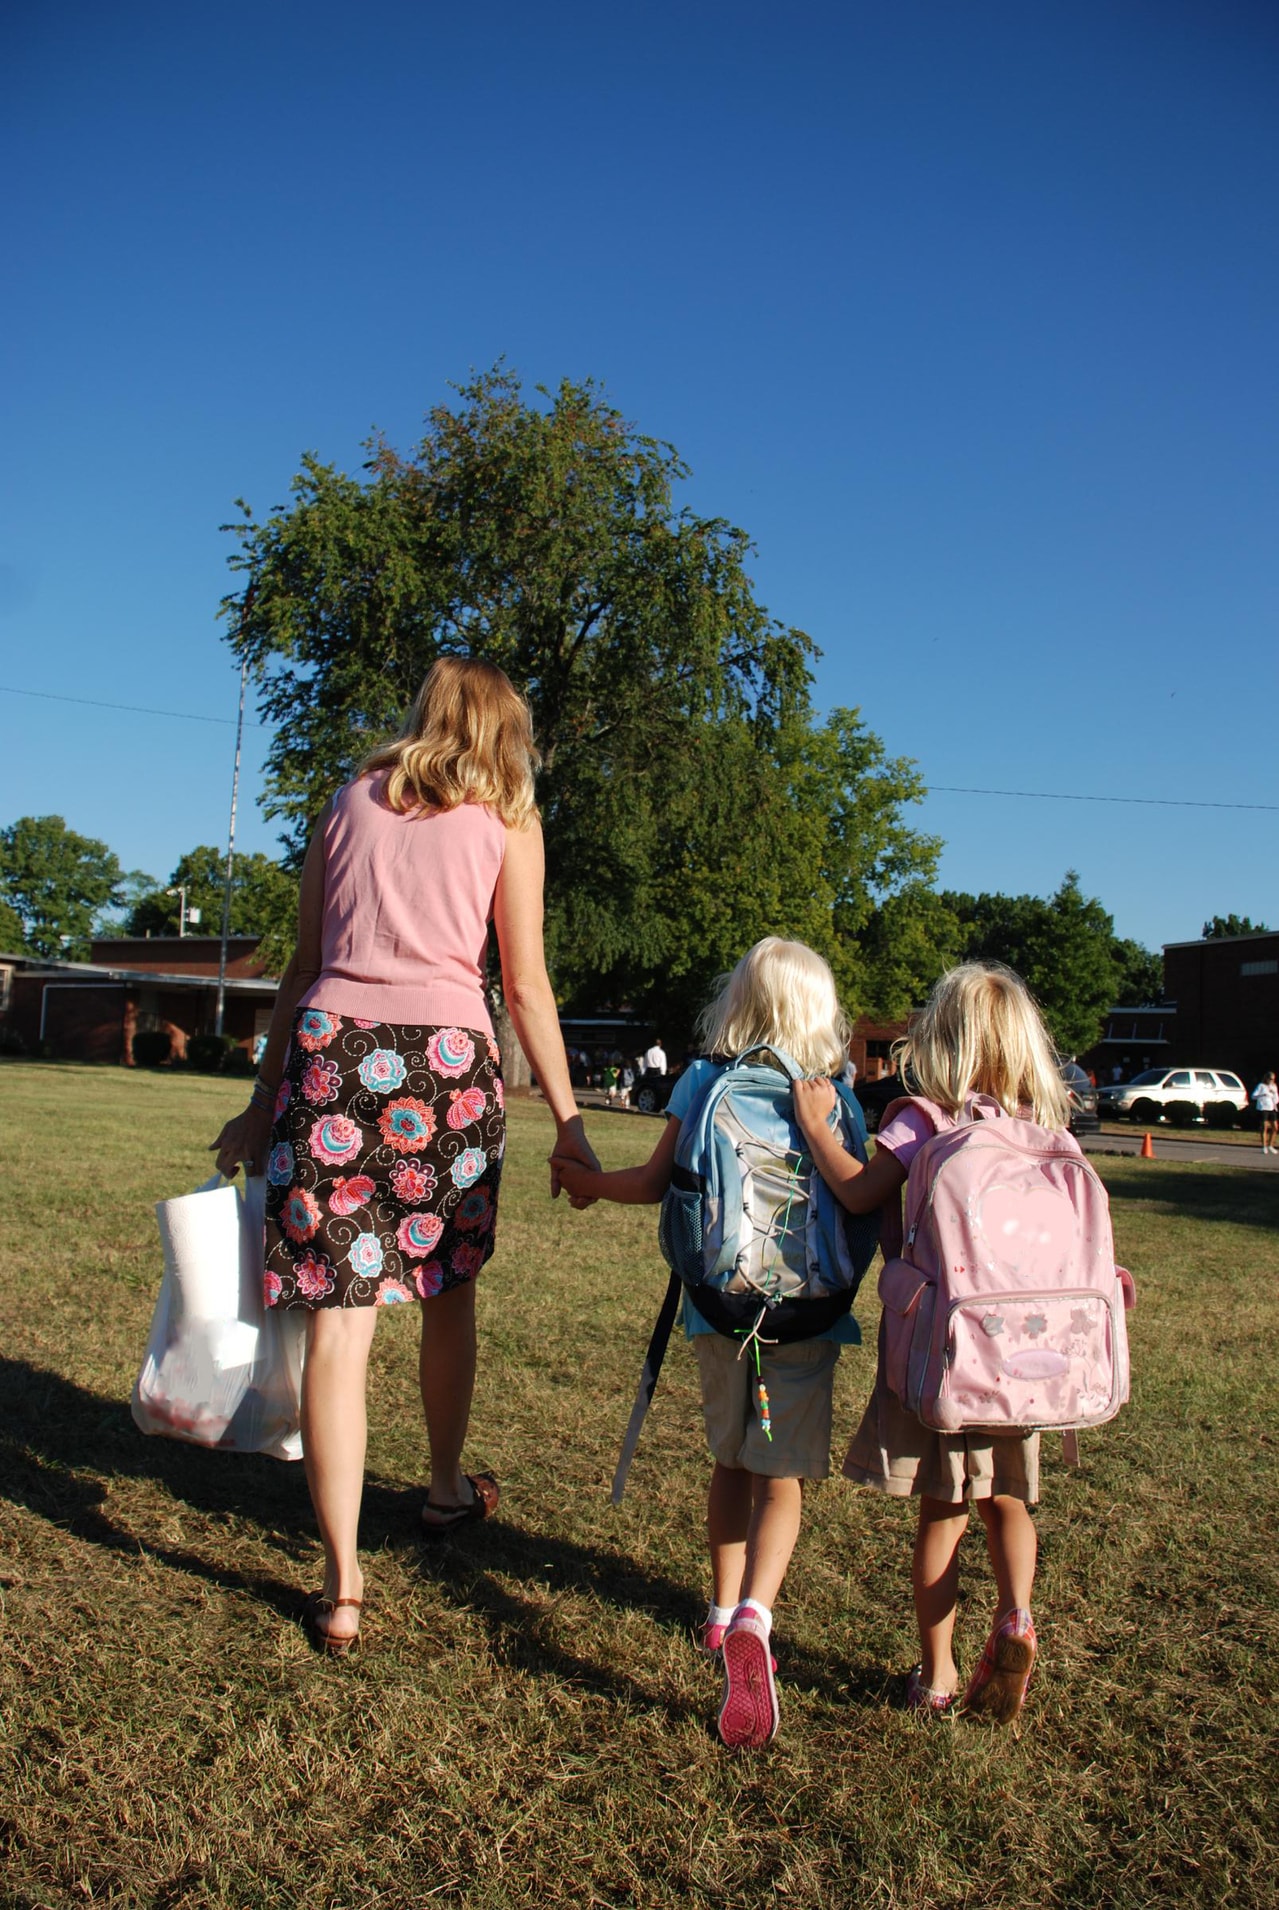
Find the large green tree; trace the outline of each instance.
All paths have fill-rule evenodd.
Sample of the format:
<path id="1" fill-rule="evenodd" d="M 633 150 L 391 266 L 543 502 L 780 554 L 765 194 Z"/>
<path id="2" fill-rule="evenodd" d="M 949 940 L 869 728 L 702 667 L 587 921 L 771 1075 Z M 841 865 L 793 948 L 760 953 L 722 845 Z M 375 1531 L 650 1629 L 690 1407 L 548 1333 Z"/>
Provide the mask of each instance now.
<path id="1" fill-rule="evenodd" d="M 960 922 L 962 958 L 998 960 L 1017 970 L 1039 1001 L 1052 1036 L 1063 1054 L 1073 1054 L 1089 1047 L 1100 1035 L 1107 1009 L 1114 1004 L 1118 967 L 1115 959 L 1113 921 L 1100 902 L 1083 896 L 1077 873 L 1069 870 L 1057 892 L 1048 899 L 1027 895 L 982 894 L 977 896 L 949 893 L 941 899 Z"/>
<path id="2" fill-rule="evenodd" d="M 931 879 L 938 845 L 909 828 L 901 809 L 924 792 L 912 763 L 890 759 L 853 710 L 817 722 L 810 700 L 812 643 L 765 612 L 748 578 L 749 539 L 722 519 L 699 516 L 676 501 L 686 469 L 672 447 L 637 432 L 591 384 L 566 383 L 532 403 L 500 366 L 430 413 L 422 441 L 408 457 L 376 442 L 362 478 L 305 458 L 289 503 L 257 522 L 245 506 L 235 564 L 247 587 L 225 601 L 235 646 L 258 674 L 262 708 L 277 730 L 268 760 L 268 811 L 285 819 L 295 857 L 326 796 L 400 716 L 436 655 L 475 652 L 499 664 L 529 696 L 545 767 L 539 789 L 548 849 L 548 946 L 558 990 L 580 1001 L 629 1000 L 684 1030 L 711 977 L 764 931 L 802 934 L 831 955 L 856 1003 L 859 937 L 897 887 Z"/>
<path id="3" fill-rule="evenodd" d="M 62 816 L 22 817 L 0 832 L 0 898 L 21 925 L 23 949 L 46 958 L 87 959 L 100 916 L 121 900 L 123 873 L 117 858 L 104 843 L 69 830 Z"/>
<path id="4" fill-rule="evenodd" d="M 1116 968 L 1115 1006 L 1133 1007 L 1157 1004 L 1162 1001 L 1164 980 L 1162 955 L 1129 938 L 1116 939 L 1112 950 Z"/>
<path id="5" fill-rule="evenodd" d="M 199 934 L 219 935 L 222 921 L 225 877 L 225 851 L 203 844 L 182 856 L 165 885 L 155 884 L 136 898 L 120 926 L 121 935 L 171 935 L 179 933 L 179 896 L 168 891 L 185 887 L 187 908 L 199 910 Z M 236 935 L 290 934 L 296 918 L 297 878 L 277 861 L 261 853 L 235 856 L 233 870 L 229 932 Z"/>

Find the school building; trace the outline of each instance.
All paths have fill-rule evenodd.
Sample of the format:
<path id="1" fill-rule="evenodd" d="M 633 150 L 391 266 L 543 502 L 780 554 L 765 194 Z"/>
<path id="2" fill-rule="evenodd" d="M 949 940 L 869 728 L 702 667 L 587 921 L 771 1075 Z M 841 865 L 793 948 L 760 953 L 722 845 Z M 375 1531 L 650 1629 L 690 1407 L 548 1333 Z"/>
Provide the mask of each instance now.
<path id="1" fill-rule="evenodd" d="M 1103 1084 L 1113 1078 L 1128 1079 L 1147 1068 L 1188 1065 L 1230 1070 L 1239 1075 L 1250 1089 L 1270 1069 L 1279 1070 L 1279 931 L 1266 931 L 1242 936 L 1209 938 L 1164 945 L 1164 998 L 1163 1004 L 1110 1010 L 1102 1039 L 1081 1058 Z"/>
<path id="2" fill-rule="evenodd" d="M 172 1059 L 183 1060 L 190 1037 L 214 1031 L 221 939 L 191 935 L 97 940 L 86 963 L 47 961 L 26 954 L 0 954 L 0 1038 L 10 1051 L 54 1058 L 134 1064 L 133 1041 L 139 1032 L 164 1031 L 170 1036 Z M 257 1036 L 266 1032 L 276 992 L 276 979 L 266 976 L 256 956 L 258 937 L 231 937 L 228 942 L 222 1031 L 250 1051 Z"/>

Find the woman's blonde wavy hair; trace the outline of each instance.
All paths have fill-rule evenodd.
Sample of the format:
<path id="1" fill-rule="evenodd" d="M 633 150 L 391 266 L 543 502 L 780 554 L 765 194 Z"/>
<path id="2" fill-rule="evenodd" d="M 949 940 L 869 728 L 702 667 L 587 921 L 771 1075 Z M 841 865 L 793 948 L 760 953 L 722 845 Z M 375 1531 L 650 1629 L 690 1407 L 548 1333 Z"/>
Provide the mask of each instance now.
<path id="1" fill-rule="evenodd" d="M 528 705 L 499 667 L 472 657 L 441 657 L 433 664 L 421 686 L 398 738 L 370 752 L 357 773 L 386 772 L 384 799 L 390 808 L 402 814 L 418 808 L 448 810 L 467 802 L 488 805 L 509 827 L 526 828 L 535 817 L 534 778 L 539 763 Z"/>
<path id="2" fill-rule="evenodd" d="M 1054 1048 L 1034 1000 L 1019 975 L 1001 964 L 973 962 L 953 968 L 939 979 L 905 1037 L 894 1044 L 893 1059 L 899 1071 L 910 1076 L 908 1085 L 952 1114 L 958 1113 L 971 1093 L 990 1095 L 1013 1116 L 1028 1109 L 1041 1126 L 1058 1129 L 1068 1124 L 1068 1101 Z"/>
<path id="3" fill-rule="evenodd" d="M 846 1062 L 850 1025 L 839 1003 L 834 976 L 827 962 L 807 945 L 769 935 L 755 944 L 720 982 L 717 991 L 698 1019 L 698 1033 L 707 1054 L 734 1057 L 764 1043 L 787 1053 L 808 1075 L 839 1074 Z"/>

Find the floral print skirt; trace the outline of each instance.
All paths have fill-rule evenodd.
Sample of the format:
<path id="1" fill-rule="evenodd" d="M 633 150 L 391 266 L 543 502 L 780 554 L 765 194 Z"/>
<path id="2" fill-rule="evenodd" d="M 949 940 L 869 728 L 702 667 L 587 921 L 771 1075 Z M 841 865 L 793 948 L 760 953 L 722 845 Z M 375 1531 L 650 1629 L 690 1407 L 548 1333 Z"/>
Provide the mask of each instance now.
<path id="1" fill-rule="evenodd" d="M 298 1011 L 277 1100 L 267 1175 L 265 1293 L 266 1305 L 320 1307 L 388 1304 L 431 1296 L 474 1279 L 492 1252 L 506 1127 L 500 1057 L 492 1037 L 474 1029 L 376 1023 L 309 1006 Z"/>

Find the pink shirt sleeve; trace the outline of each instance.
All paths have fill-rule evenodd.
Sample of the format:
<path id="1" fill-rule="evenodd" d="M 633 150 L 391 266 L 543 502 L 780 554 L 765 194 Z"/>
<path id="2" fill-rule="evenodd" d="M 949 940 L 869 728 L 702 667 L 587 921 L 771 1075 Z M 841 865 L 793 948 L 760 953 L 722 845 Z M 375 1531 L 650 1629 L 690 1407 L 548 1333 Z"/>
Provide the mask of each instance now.
<path id="1" fill-rule="evenodd" d="M 904 1171 L 909 1171 L 912 1160 L 926 1141 L 932 1137 L 934 1130 L 932 1122 L 922 1110 L 910 1105 L 896 1113 L 888 1124 L 880 1129 L 876 1136 L 876 1146 L 890 1152 Z"/>

